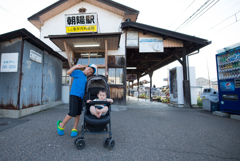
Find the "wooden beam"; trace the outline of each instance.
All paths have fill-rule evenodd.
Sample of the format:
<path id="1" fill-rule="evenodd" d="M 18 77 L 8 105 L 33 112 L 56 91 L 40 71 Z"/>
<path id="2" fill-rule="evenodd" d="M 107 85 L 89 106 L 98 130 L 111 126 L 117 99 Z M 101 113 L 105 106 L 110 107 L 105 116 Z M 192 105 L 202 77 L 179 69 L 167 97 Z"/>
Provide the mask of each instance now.
<path id="1" fill-rule="evenodd" d="M 183 61 L 175 54 L 174 55 L 179 62 L 183 65 Z"/>
<path id="2" fill-rule="evenodd" d="M 108 50 L 107 39 L 105 39 L 105 75 L 107 78 L 108 80 L 108 65 L 107 67 L 108 61 Z"/>
<path id="3" fill-rule="evenodd" d="M 68 60 L 69 68 L 71 68 L 72 67 L 70 58 L 70 54 L 68 48 L 68 47 L 65 41 L 63 41 L 65 50 Z"/>
<path id="4" fill-rule="evenodd" d="M 161 59 L 127 59 L 127 61 L 161 61 Z"/>

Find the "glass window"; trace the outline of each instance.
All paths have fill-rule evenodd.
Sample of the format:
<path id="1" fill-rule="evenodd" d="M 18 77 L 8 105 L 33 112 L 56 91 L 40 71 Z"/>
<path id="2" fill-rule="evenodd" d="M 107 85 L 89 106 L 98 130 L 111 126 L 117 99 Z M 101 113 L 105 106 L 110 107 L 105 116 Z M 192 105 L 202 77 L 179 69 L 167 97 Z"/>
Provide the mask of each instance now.
<path id="1" fill-rule="evenodd" d="M 98 74 L 100 75 L 104 75 L 105 77 L 105 69 L 98 69 Z"/>
<path id="2" fill-rule="evenodd" d="M 123 84 L 123 68 L 109 68 L 109 75 L 108 80 L 109 84 Z"/>
<path id="3" fill-rule="evenodd" d="M 90 56 L 89 57 L 89 52 L 82 52 L 81 54 L 80 52 L 81 58 L 79 58 L 78 63 L 79 64 L 85 65 L 92 64 L 98 64 L 105 65 L 105 52 L 90 52 Z"/>
<path id="4" fill-rule="evenodd" d="M 67 69 L 62 69 L 62 84 L 69 84 L 70 80 L 70 76 L 68 75 L 67 74 Z"/>
<path id="5" fill-rule="evenodd" d="M 98 53 L 96 52 L 90 52 L 90 64 L 97 64 L 97 59 Z"/>
<path id="6" fill-rule="evenodd" d="M 81 52 L 81 57 L 82 59 L 81 64 L 84 65 L 88 65 L 89 64 L 88 61 L 89 53 L 87 52 L 83 52 L 82 54 Z"/>
<path id="7" fill-rule="evenodd" d="M 98 60 L 97 64 L 105 64 L 105 53 L 103 52 L 98 52 Z"/>

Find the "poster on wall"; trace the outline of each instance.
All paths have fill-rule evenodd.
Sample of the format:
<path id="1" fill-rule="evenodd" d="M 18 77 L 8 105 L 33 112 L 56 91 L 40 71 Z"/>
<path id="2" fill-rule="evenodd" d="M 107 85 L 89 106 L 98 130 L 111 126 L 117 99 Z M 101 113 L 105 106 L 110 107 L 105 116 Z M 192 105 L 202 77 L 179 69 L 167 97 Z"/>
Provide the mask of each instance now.
<path id="1" fill-rule="evenodd" d="M 164 52 L 163 43 L 163 39 L 160 37 L 140 37 L 139 40 L 139 51 L 140 53 L 149 52 Z"/>
<path id="2" fill-rule="evenodd" d="M 127 74 L 127 80 L 130 81 L 137 80 L 137 74 Z"/>
<path id="3" fill-rule="evenodd" d="M 1 56 L 1 68 L 0 72 L 17 72 L 18 70 L 18 53 L 2 53 Z"/>
<path id="4" fill-rule="evenodd" d="M 138 47 L 138 31 L 127 31 L 127 47 Z"/>
<path id="5" fill-rule="evenodd" d="M 97 22 L 98 22 L 97 18 L 97 14 L 95 13 L 80 13 L 82 14 L 77 14 L 65 15 L 66 33 L 80 33 L 93 32 L 97 32 Z"/>

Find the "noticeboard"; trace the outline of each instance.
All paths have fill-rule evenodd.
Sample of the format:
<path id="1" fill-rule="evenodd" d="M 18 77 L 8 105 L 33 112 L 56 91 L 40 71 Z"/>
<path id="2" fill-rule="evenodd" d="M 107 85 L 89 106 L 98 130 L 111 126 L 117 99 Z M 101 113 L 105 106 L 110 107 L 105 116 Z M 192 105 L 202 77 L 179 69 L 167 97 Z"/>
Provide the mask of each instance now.
<path id="1" fill-rule="evenodd" d="M 3 72 L 17 72 L 18 70 L 18 55 L 20 54 L 16 53 L 2 53 L 1 56 L 1 69 L 0 71 Z"/>
<path id="2" fill-rule="evenodd" d="M 140 37 L 139 40 L 139 51 L 140 53 L 149 52 L 164 52 L 163 43 L 163 39 L 160 37 Z"/>
<path id="3" fill-rule="evenodd" d="M 127 80 L 130 81 L 137 80 L 137 74 L 127 74 Z"/>

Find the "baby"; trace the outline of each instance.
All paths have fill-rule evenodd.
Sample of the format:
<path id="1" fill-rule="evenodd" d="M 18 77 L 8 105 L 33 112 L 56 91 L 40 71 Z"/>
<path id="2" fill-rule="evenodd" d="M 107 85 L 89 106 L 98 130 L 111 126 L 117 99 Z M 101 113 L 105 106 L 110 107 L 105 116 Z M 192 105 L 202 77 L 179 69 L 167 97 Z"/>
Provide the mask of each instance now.
<path id="1" fill-rule="evenodd" d="M 92 115 L 94 115 L 98 118 L 102 117 L 101 116 L 106 114 L 108 110 L 108 106 L 107 106 L 104 104 L 95 104 L 95 105 L 90 107 L 90 111 Z M 98 94 L 97 95 L 98 98 L 93 100 L 93 101 L 109 101 L 107 102 L 113 103 L 113 100 L 109 98 L 105 98 L 107 97 L 107 91 L 105 90 L 100 90 Z M 87 100 L 87 103 L 91 102 L 92 100 Z"/>

